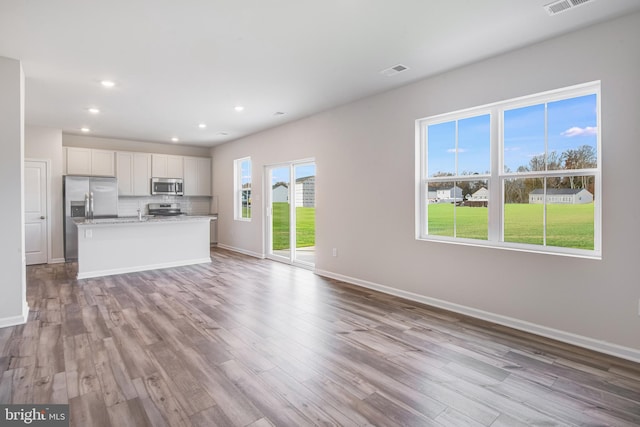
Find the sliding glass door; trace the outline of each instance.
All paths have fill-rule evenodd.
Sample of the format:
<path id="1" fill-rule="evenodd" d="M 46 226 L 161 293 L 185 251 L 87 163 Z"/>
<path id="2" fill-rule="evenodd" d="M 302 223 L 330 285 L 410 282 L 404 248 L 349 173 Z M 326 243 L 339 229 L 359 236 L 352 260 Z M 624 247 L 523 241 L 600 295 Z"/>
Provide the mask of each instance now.
<path id="1" fill-rule="evenodd" d="M 266 167 L 266 181 L 269 185 L 266 215 L 268 252 L 268 258 L 312 268 L 315 263 L 315 163 L 311 161 L 299 161 Z"/>

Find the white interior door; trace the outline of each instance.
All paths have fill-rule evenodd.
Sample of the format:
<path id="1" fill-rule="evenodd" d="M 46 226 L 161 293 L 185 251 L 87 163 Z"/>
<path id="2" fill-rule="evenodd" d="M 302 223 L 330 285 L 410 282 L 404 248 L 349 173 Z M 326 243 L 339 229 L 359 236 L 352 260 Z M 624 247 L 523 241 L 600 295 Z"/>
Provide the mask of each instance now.
<path id="1" fill-rule="evenodd" d="M 27 265 L 36 264 L 47 263 L 48 257 L 47 196 L 47 163 L 43 161 L 26 161 L 24 169 L 24 181 L 25 223 L 25 252 Z"/>

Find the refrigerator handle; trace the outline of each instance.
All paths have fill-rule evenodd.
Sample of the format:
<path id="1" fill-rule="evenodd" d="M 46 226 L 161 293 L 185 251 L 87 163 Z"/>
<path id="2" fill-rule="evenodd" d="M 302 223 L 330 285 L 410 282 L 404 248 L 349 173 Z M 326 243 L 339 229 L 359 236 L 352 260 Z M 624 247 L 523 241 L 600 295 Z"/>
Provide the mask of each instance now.
<path id="1" fill-rule="evenodd" d="M 86 193 L 85 196 L 85 215 L 84 215 L 86 219 L 90 218 L 90 206 L 89 197 L 89 193 Z"/>
<path id="2" fill-rule="evenodd" d="M 90 211 L 91 219 L 95 218 L 94 217 L 94 197 L 93 192 L 91 192 L 89 193 L 90 205 Z"/>

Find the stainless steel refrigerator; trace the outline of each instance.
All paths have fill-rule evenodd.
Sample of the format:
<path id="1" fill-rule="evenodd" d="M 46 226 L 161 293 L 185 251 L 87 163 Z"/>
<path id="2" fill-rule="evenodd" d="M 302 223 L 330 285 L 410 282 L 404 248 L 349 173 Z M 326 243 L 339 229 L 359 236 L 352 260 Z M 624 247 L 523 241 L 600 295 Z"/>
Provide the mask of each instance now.
<path id="1" fill-rule="evenodd" d="M 116 178 L 77 176 L 63 176 L 64 215 L 64 241 L 65 257 L 67 261 L 77 259 L 78 255 L 78 230 L 73 218 L 104 218 L 117 217 L 118 197 L 117 182 Z"/>

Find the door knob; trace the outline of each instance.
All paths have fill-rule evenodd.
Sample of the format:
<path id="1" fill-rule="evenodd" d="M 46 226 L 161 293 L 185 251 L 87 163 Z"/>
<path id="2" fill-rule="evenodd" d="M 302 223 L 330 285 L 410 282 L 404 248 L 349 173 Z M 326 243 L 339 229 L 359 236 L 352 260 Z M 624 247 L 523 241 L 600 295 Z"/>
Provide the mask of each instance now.
<path id="1" fill-rule="evenodd" d="M 40 216 L 40 219 L 43 220 L 45 219 L 45 216 Z"/>

